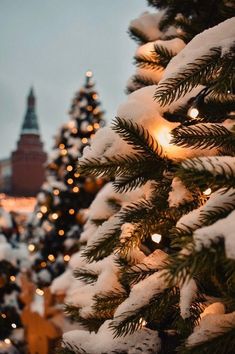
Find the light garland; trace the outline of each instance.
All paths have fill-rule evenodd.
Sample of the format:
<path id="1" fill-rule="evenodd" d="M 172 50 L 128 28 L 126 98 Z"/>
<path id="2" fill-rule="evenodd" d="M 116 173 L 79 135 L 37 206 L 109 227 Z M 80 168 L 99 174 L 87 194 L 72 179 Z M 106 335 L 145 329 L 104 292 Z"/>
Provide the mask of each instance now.
<path id="1" fill-rule="evenodd" d="M 160 243 L 162 238 L 162 236 L 161 235 L 156 233 L 157 234 L 153 234 L 151 237 L 152 241 L 156 243 Z"/>

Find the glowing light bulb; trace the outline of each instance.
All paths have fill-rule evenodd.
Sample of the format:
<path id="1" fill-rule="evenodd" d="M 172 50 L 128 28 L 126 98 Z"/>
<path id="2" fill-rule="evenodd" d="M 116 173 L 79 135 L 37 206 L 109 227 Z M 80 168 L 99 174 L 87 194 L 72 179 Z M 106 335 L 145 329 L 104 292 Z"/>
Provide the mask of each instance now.
<path id="1" fill-rule="evenodd" d="M 65 146 L 62 142 L 60 145 L 59 143 L 59 147 L 62 151 L 65 147 Z"/>
<path id="2" fill-rule="evenodd" d="M 71 257 L 69 255 L 65 255 L 64 257 L 64 261 L 67 262 L 69 261 Z"/>
<path id="3" fill-rule="evenodd" d="M 75 210 L 71 208 L 70 210 L 69 208 L 69 214 L 72 215 L 75 213 Z"/>
<path id="4" fill-rule="evenodd" d="M 56 188 L 53 192 L 54 195 L 59 195 L 60 191 L 57 189 Z"/>
<path id="5" fill-rule="evenodd" d="M 39 212 L 36 214 L 38 219 L 41 219 L 43 215 L 41 212 Z"/>
<path id="6" fill-rule="evenodd" d="M 9 344 L 7 345 L 11 344 L 11 340 L 9 338 L 5 338 L 7 339 L 4 339 L 5 344 Z"/>
<path id="7" fill-rule="evenodd" d="M 203 193 L 204 195 L 209 196 L 212 192 L 211 188 L 206 189 Z"/>
<path id="8" fill-rule="evenodd" d="M 139 322 L 142 327 L 146 325 L 147 323 L 144 318 L 140 318 Z"/>
<path id="9" fill-rule="evenodd" d="M 87 138 L 82 138 L 82 140 L 81 140 L 83 144 L 85 144 L 89 141 L 88 140 Z"/>
<path id="10" fill-rule="evenodd" d="M 88 125 L 87 127 L 87 131 L 91 132 L 92 130 L 93 132 L 93 126 L 92 125 Z"/>
<path id="11" fill-rule="evenodd" d="M 73 179 L 71 178 L 70 177 L 67 181 L 68 184 L 73 184 Z"/>
<path id="12" fill-rule="evenodd" d="M 58 232 L 59 235 L 62 236 L 65 234 L 64 230 L 62 229 L 61 228 Z"/>
<path id="13" fill-rule="evenodd" d="M 87 108 L 88 111 L 92 111 L 92 106 L 90 105 L 88 105 Z"/>
<path id="14" fill-rule="evenodd" d="M 56 261 L 55 260 L 55 258 L 53 254 L 49 254 L 48 256 L 48 260 L 50 260 L 52 262 Z"/>
<path id="15" fill-rule="evenodd" d="M 17 328 L 16 324 L 14 322 L 13 324 L 12 322 L 11 327 L 15 329 L 16 328 Z"/>
<path id="16" fill-rule="evenodd" d="M 40 211 L 43 213 L 46 213 L 48 209 L 45 205 L 44 205 L 40 207 Z"/>
<path id="17" fill-rule="evenodd" d="M 51 216 L 53 220 L 57 220 L 58 218 L 58 214 L 57 213 L 53 213 Z"/>
<path id="18" fill-rule="evenodd" d="M 66 154 L 67 156 L 67 151 L 68 150 L 65 149 L 61 150 L 61 155 L 65 156 Z"/>
<path id="19" fill-rule="evenodd" d="M 198 117 L 199 116 L 199 112 L 197 108 L 193 107 L 191 108 L 190 108 L 188 112 L 188 116 L 194 119 Z"/>
<path id="20" fill-rule="evenodd" d="M 11 274 L 10 279 L 12 282 L 15 282 L 16 278 L 13 274 L 12 276 Z"/>
<path id="21" fill-rule="evenodd" d="M 151 237 L 152 241 L 154 241 L 156 243 L 160 243 L 162 238 L 163 237 L 159 234 L 153 234 Z"/>
<path id="22" fill-rule="evenodd" d="M 100 124 L 98 123 L 94 123 L 94 127 L 95 129 L 99 129 L 100 128 Z"/>
<path id="23" fill-rule="evenodd" d="M 40 263 L 41 267 L 44 268 L 47 266 L 47 263 L 44 261 Z"/>
<path id="24" fill-rule="evenodd" d="M 97 95 L 96 93 L 92 95 L 92 98 L 95 100 L 99 98 L 98 93 Z"/>
<path id="25" fill-rule="evenodd" d="M 160 127 L 159 129 L 156 133 L 156 138 L 159 144 L 164 148 L 171 146 L 170 141 L 172 137 L 170 133 L 170 128 L 168 127 L 162 126 L 164 127 Z"/>
<path id="26" fill-rule="evenodd" d="M 66 168 L 67 172 L 68 170 L 69 172 L 73 170 L 73 166 L 72 165 L 68 165 Z"/>
<path id="27" fill-rule="evenodd" d="M 73 128 L 72 131 L 73 134 L 77 134 L 78 130 L 77 128 Z"/>
<path id="28" fill-rule="evenodd" d="M 29 244 L 28 246 L 28 250 L 31 252 L 33 252 L 35 249 L 35 245 L 33 244 Z"/>
<path id="29" fill-rule="evenodd" d="M 86 72 L 86 77 L 92 77 L 93 74 L 92 71 L 90 71 L 90 70 Z"/>
<path id="30" fill-rule="evenodd" d="M 39 296 L 43 296 L 44 295 L 44 291 L 42 289 L 38 288 L 37 287 L 36 292 Z"/>
<path id="31" fill-rule="evenodd" d="M 73 186 L 73 192 L 75 193 L 79 192 L 79 187 L 75 186 L 74 188 Z"/>
<path id="32" fill-rule="evenodd" d="M 75 174 L 74 172 L 74 177 L 76 178 L 80 177 L 80 173 L 76 172 Z"/>
<path id="33" fill-rule="evenodd" d="M 3 313 L 2 312 L 1 317 L 5 319 L 7 317 L 5 313 Z"/>

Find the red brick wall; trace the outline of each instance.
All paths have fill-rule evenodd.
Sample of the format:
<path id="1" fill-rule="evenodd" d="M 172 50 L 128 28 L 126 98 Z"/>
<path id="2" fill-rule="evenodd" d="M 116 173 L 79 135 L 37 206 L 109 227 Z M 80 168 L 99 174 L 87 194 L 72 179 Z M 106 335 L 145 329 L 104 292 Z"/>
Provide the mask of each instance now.
<path id="1" fill-rule="evenodd" d="M 12 153 L 12 194 L 18 196 L 35 196 L 39 190 L 45 178 L 45 174 L 44 165 L 46 161 L 47 156 L 43 149 L 43 145 L 41 141 L 39 136 L 34 134 L 26 134 L 21 136 L 19 142 L 18 140 L 17 150 Z"/>

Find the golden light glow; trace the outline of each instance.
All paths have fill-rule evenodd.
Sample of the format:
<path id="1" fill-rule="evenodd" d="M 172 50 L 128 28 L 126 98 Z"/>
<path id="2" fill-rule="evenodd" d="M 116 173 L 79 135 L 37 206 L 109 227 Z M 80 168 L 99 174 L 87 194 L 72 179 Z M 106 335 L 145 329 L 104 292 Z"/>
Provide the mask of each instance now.
<path id="1" fill-rule="evenodd" d="M 85 144 L 89 141 L 88 140 L 87 138 L 82 138 L 82 143 Z"/>
<path id="2" fill-rule="evenodd" d="M 53 192 L 54 195 L 59 195 L 60 191 L 57 189 L 56 188 Z"/>
<path id="3" fill-rule="evenodd" d="M 52 262 L 56 261 L 55 260 L 55 258 L 53 254 L 49 254 L 48 256 L 48 260 L 50 260 Z"/>
<path id="4" fill-rule="evenodd" d="M 10 280 L 13 282 L 15 282 L 16 278 L 13 274 L 11 277 L 10 275 Z"/>
<path id="5" fill-rule="evenodd" d="M 40 219 L 41 217 L 42 219 L 43 214 L 40 212 L 39 211 L 36 215 L 38 216 L 36 217 Z"/>
<path id="6" fill-rule="evenodd" d="M 73 128 L 72 131 L 73 134 L 77 134 L 78 130 L 77 128 Z"/>
<path id="7" fill-rule="evenodd" d="M 160 243 L 160 242 L 162 238 L 163 237 L 159 234 L 153 234 L 151 237 L 152 241 L 154 241 L 156 243 Z"/>
<path id="8" fill-rule="evenodd" d="M 67 151 L 68 150 L 65 149 L 61 150 L 61 155 L 65 156 L 66 154 L 67 156 Z"/>
<path id="9" fill-rule="evenodd" d="M 203 193 L 204 195 L 209 196 L 212 192 L 211 188 L 206 189 Z"/>
<path id="10" fill-rule="evenodd" d="M 57 213 L 53 213 L 51 216 L 51 217 L 53 220 L 57 220 L 58 218 L 58 214 Z"/>
<path id="11" fill-rule="evenodd" d="M 154 134 L 159 144 L 164 148 L 166 148 L 170 146 L 171 144 L 170 145 L 171 136 L 170 131 L 171 131 L 169 127 L 163 126 L 161 126 L 158 131 Z"/>
<path id="12" fill-rule="evenodd" d="M 80 173 L 76 172 L 75 174 L 74 172 L 74 177 L 76 178 L 80 177 Z"/>
<path id="13" fill-rule="evenodd" d="M 92 130 L 93 132 L 93 126 L 92 125 L 88 125 L 87 127 L 87 131 L 91 132 Z"/>
<path id="14" fill-rule="evenodd" d="M 191 108 L 190 108 L 188 112 L 188 116 L 189 116 L 194 119 L 198 117 L 199 116 L 199 112 L 197 108 L 193 107 Z"/>
<path id="15" fill-rule="evenodd" d="M 38 288 L 37 287 L 36 292 L 39 296 L 43 296 L 44 295 L 44 291 L 42 289 Z"/>
<path id="16" fill-rule="evenodd" d="M 69 255 L 65 255 L 64 257 L 64 261 L 67 262 L 69 261 L 71 257 Z"/>
<path id="17" fill-rule="evenodd" d="M 99 129 L 100 128 L 100 124 L 98 123 L 94 123 L 94 127 L 95 129 Z"/>
<path id="18" fill-rule="evenodd" d="M 75 210 L 71 208 L 70 210 L 69 208 L 69 214 L 72 215 L 75 213 Z"/>
<path id="19" fill-rule="evenodd" d="M 145 319 L 144 318 L 140 318 L 139 322 L 142 327 L 144 327 L 147 323 Z"/>
<path id="20" fill-rule="evenodd" d="M 73 179 L 71 178 L 70 177 L 67 181 L 68 184 L 73 184 Z"/>
<path id="21" fill-rule="evenodd" d="M 73 192 L 77 193 L 78 191 L 79 193 L 79 187 L 75 186 L 74 188 L 73 186 Z"/>
<path id="22" fill-rule="evenodd" d="M 86 72 L 86 76 L 88 77 L 92 77 L 93 74 L 92 71 L 91 72 L 90 70 Z"/>
<path id="23" fill-rule="evenodd" d="M 62 149 L 66 148 L 65 147 L 65 146 L 62 142 L 60 145 L 59 143 L 59 148 Z"/>
<path id="24" fill-rule="evenodd" d="M 5 338 L 7 339 L 4 339 L 5 344 L 11 344 L 11 340 L 9 338 Z"/>
<path id="25" fill-rule="evenodd" d="M 5 313 L 1 314 L 1 317 L 5 319 L 7 317 Z"/>
<path id="26" fill-rule="evenodd" d="M 14 322 L 13 324 L 12 322 L 11 327 L 15 329 L 16 328 L 17 328 L 16 324 Z"/>
<path id="27" fill-rule="evenodd" d="M 40 263 L 41 267 L 44 268 L 47 266 L 47 263 L 44 261 Z"/>
<path id="28" fill-rule="evenodd" d="M 69 172 L 73 170 L 73 166 L 72 165 L 68 165 L 66 168 L 68 172 L 69 170 Z"/>
<path id="29" fill-rule="evenodd" d="M 63 229 L 60 229 L 58 232 L 59 235 L 62 236 L 63 236 L 65 232 L 64 231 Z"/>
<path id="30" fill-rule="evenodd" d="M 31 252 L 33 252 L 35 249 L 35 245 L 33 244 L 29 244 L 28 246 L 28 250 Z"/>
<path id="31" fill-rule="evenodd" d="M 92 111 L 92 109 L 93 109 L 91 105 L 88 105 L 87 108 L 88 111 Z"/>
<path id="32" fill-rule="evenodd" d="M 98 94 L 94 93 L 92 96 L 93 99 L 95 100 L 99 98 Z"/>
<path id="33" fill-rule="evenodd" d="M 48 208 L 44 205 L 40 207 L 40 209 L 42 213 L 46 213 L 48 210 Z"/>

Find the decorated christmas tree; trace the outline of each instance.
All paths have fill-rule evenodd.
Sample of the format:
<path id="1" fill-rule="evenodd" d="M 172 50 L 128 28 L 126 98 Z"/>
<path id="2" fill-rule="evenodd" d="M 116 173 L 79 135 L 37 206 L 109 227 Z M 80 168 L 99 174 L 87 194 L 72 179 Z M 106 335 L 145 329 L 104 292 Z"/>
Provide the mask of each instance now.
<path id="1" fill-rule="evenodd" d="M 20 316 L 23 305 L 20 299 L 21 283 L 20 279 L 21 271 L 28 266 L 27 256 L 29 255 L 26 247 L 23 243 L 19 243 L 18 235 L 18 231 L 15 227 L 15 224 L 10 213 L 9 213 L 1 207 L 0 210 L 0 285 L 0 353 L 24 353 L 24 342 L 22 325 Z"/>
<path id="2" fill-rule="evenodd" d="M 101 179 L 86 177 L 81 177 L 77 170 L 77 162 L 82 153 L 84 147 L 88 145 L 95 132 L 101 127 L 104 126 L 103 113 L 98 95 L 95 89 L 91 71 L 87 71 L 85 84 L 76 94 L 73 100 L 69 114 L 71 119 L 61 127 L 55 139 L 55 144 L 48 160 L 46 169 L 47 177 L 37 198 L 37 204 L 33 215 L 28 226 L 28 235 L 29 249 L 32 255 L 33 267 L 35 272 L 34 279 L 40 287 L 50 284 L 53 278 L 57 276 L 64 271 L 65 267 L 71 256 L 78 248 L 78 242 L 81 230 L 85 217 L 85 210 L 89 206 L 95 195 L 103 183 Z"/>
<path id="3" fill-rule="evenodd" d="M 67 275 L 67 311 L 78 323 L 79 329 L 64 334 L 61 354 L 142 353 L 213 353 L 232 354 L 235 350 L 235 239 L 234 230 L 235 184 L 234 89 L 234 37 L 235 33 L 234 6 L 230 1 L 207 2 L 203 1 L 163 1 L 153 0 L 148 2 L 164 12 L 157 15 L 145 14 L 131 27 L 132 34 L 146 42 L 150 39 L 147 49 L 160 45 L 156 41 L 165 41 L 157 55 L 150 50 L 153 59 L 145 56 L 143 48 L 136 62 L 147 69 L 146 74 L 151 76 L 151 70 L 162 68 L 161 76 L 153 82 L 142 80 L 140 90 L 132 79 L 129 83 L 128 90 L 133 92 L 119 109 L 116 118 L 109 127 L 99 130 L 90 146 L 85 149 L 79 163 L 79 173 L 85 176 L 101 177 L 105 176 L 114 179 L 113 187 L 106 186 L 93 203 L 89 213 L 89 219 L 82 237 L 88 243 L 84 251 L 74 256 Z M 177 50 L 170 48 L 169 36 L 177 37 Z M 78 279 L 71 282 L 72 270 Z M 54 283 L 54 292 L 60 287 Z M 167 33 L 172 26 L 172 33 Z"/>

